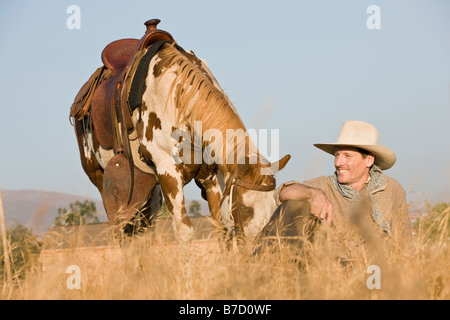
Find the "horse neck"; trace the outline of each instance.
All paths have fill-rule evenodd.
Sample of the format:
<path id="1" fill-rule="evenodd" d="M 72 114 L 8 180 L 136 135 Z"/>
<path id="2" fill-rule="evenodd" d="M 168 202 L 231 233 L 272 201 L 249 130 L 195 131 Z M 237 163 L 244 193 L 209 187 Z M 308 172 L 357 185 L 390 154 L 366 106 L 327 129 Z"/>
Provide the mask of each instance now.
<path id="1" fill-rule="evenodd" d="M 194 58 L 181 53 L 175 47 L 166 45 L 160 53 L 160 57 L 169 66 L 167 70 L 172 70 L 175 77 L 168 77 L 172 83 L 167 87 L 168 101 L 174 105 L 172 109 L 178 114 L 176 124 L 180 127 L 189 127 L 193 145 L 197 144 L 196 138 L 201 134 L 202 147 L 205 146 L 205 141 L 212 141 L 214 136 L 214 143 L 210 143 L 210 147 L 214 148 L 214 153 L 210 153 L 212 162 L 217 163 L 223 175 L 226 180 L 235 175 L 237 170 L 236 163 L 253 153 L 259 155 L 258 150 L 250 137 L 246 138 L 247 132 L 243 122 L 232 104 L 218 84 L 213 81 L 213 77 L 209 70 L 205 71 L 196 64 L 192 62 Z M 237 139 L 236 148 L 233 140 Z"/>
<path id="2" fill-rule="evenodd" d="M 198 112 L 194 109 L 189 120 L 189 127 L 194 129 L 191 133 L 194 145 L 198 144 L 198 140 L 202 142 L 203 160 L 208 162 L 217 164 L 223 176 L 227 182 L 229 178 L 237 175 L 237 164 L 249 163 L 249 156 L 254 155 L 250 163 L 256 163 L 259 152 L 252 138 L 248 133 L 242 121 L 232 105 L 226 106 L 221 105 L 217 112 L 202 112 Z"/>
<path id="3" fill-rule="evenodd" d="M 242 120 L 231 102 L 215 80 L 211 72 L 202 68 L 202 64 L 195 57 L 181 52 L 173 46 L 165 45 L 159 54 L 162 61 L 166 62 L 162 64 L 167 66 L 167 70 L 172 70 L 169 80 L 171 84 L 163 88 L 168 89 L 167 95 L 169 103 L 173 105 L 171 109 L 176 113 L 176 124 L 179 128 L 188 127 L 192 138 L 199 134 L 208 140 L 214 136 L 215 146 L 214 158 L 216 163 L 231 163 L 227 158 L 234 148 L 227 148 L 230 144 L 229 140 L 234 139 L 233 134 L 237 135 L 237 152 L 238 157 L 248 156 L 249 153 L 258 153 L 252 139 L 245 140 L 246 129 Z M 233 147 L 235 142 L 230 142 Z"/>

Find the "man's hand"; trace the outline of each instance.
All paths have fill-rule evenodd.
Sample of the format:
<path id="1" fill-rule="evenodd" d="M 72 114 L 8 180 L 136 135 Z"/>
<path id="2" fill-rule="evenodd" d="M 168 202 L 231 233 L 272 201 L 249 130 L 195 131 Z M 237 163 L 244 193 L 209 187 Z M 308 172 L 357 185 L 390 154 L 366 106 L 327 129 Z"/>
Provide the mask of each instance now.
<path id="1" fill-rule="evenodd" d="M 310 199 L 311 207 L 311 213 L 321 220 L 327 219 L 326 220 L 327 225 L 330 225 L 333 217 L 333 208 L 331 203 L 328 199 L 323 191 L 312 187 Z"/>
<path id="2" fill-rule="evenodd" d="M 333 217 L 333 208 L 331 203 L 328 199 L 325 194 L 322 190 L 304 185 L 299 183 L 294 183 L 296 184 L 291 184 L 284 187 L 282 189 L 279 196 L 281 201 L 292 200 L 309 200 L 311 207 L 311 213 L 318 218 L 322 220 L 326 220 L 327 225 L 330 225 Z"/>

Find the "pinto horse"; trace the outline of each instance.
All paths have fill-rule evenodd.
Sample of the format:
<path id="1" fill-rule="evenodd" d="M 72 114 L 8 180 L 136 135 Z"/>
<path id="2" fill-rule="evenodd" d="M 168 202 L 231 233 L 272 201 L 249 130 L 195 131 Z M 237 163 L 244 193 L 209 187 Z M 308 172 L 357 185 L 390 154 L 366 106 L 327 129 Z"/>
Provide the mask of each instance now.
<path id="1" fill-rule="evenodd" d="M 183 187 L 194 179 L 202 192 L 202 197 L 207 201 L 212 216 L 231 235 L 244 236 L 252 238 L 263 228 L 276 208 L 273 192 L 276 185 L 274 174 L 285 166 L 289 159 L 289 155 L 274 163 L 269 163 L 260 153 L 247 133 L 244 125 L 236 110 L 221 88 L 204 60 L 196 57 L 193 52 L 186 52 L 173 41 L 161 41 L 156 52 L 149 62 L 140 107 L 130 111 L 130 128 L 124 119 L 120 125 L 122 137 L 127 135 L 135 152 L 131 152 L 134 171 L 147 178 L 134 181 L 149 181 L 149 186 L 136 185 L 134 189 L 146 189 L 144 193 L 139 193 L 133 207 L 125 214 L 106 206 L 105 176 L 113 162 L 118 166 L 121 162 L 114 162 L 117 148 L 106 147 L 99 142 L 98 128 L 92 118 L 92 113 L 71 110 L 78 142 L 83 169 L 101 193 L 110 224 L 117 225 L 120 217 L 126 228 L 130 226 L 135 227 L 136 217 L 145 218 L 145 226 L 150 224 L 161 206 L 162 194 L 172 215 L 175 233 L 182 244 L 190 244 L 194 231 L 186 211 L 183 191 Z M 92 105 L 96 102 L 95 86 L 110 80 L 109 75 L 103 80 L 103 68 L 98 75 L 94 74 L 78 95 L 82 97 L 94 95 Z M 148 20 L 148 30 L 154 33 L 158 20 Z M 106 101 L 101 93 L 100 97 L 100 101 Z M 121 179 L 113 177 L 116 182 Z"/>
<path id="2" fill-rule="evenodd" d="M 155 166 L 159 182 L 167 205 L 173 216 L 173 226 L 181 242 L 188 243 L 192 240 L 194 231 L 184 205 L 183 186 L 195 179 L 208 203 L 212 217 L 229 229 L 234 229 L 236 235 L 244 235 L 252 238 L 262 229 L 276 208 L 273 193 L 276 184 L 274 174 L 285 166 L 289 159 L 289 155 L 272 164 L 267 162 L 246 133 L 245 126 L 234 107 L 218 84 L 204 60 L 198 58 L 191 52 L 186 52 L 174 44 L 165 43 L 149 64 L 146 86 L 143 96 L 141 110 L 134 113 L 132 117 L 141 145 L 144 159 Z M 239 131 L 245 139 L 239 139 Z"/>

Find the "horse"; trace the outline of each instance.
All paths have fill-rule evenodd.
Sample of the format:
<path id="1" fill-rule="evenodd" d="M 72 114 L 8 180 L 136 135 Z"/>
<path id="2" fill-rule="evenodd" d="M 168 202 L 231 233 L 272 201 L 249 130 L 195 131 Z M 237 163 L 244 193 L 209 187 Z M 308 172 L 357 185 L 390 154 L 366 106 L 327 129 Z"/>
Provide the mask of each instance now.
<path id="1" fill-rule="evenodd" d="M 275 173 L 283 168 L 290 159 L 289 155 L 271 164 L 262 156 L 249 135 L 237 111 L 220 86 L 205 61 L 190 51 L 183 50 L 171 37 L 159 32 L 156 37 L 158 48 L 147 65 L 141 103 L 138 108 L 130 109 L 128 114 L 120 108 L 114 108 L 121 99 L 111 98 L 116 92 L 111 89 L 95 92 L 96 88 L 111 82 L 111 86 L 121 87 L 121 80 L 128 77 L 128 66 L 132 71 L 134 61 L 129 46 L 130 40 L 114 43 L 114 48 L 126 43 L 125 61 L 129 61 L 126 69 L 121 60 L 119 72 L 112 76 L 103 69 L 95 73 L 80 91 L 71 110 L 83 169 L 102 195 L 103 202 L 111 225 L 135 231 L 143 219 L 144 227 L 150 225 L 161 207 L 162 195 L 173 218 L 174 231 L 181 244 L 189 245 L 193 238 L 194 231 L 185 207 L 183 187 L 193 180 L 200 187 L 202 196 L 207 201 L 212 218 L 230 235 L 237 235 L 238 239 L 255 237 L 268 221 L 276 207 L 273 193 L 276 186 Z M 114 139 L 114 147 L 102 145 L 99 132 L 102 127 L 97 124 L 102 117 L 95 118 L 95 110 L 104 110 L 102 103 L 109 104 L 111 99 L 113 108 L 109 109 L 109 118 L 122 114 L 121 121 L 113 122 L 112 136 L 119 135 L 126 155 Z M 125 214 L 120 212 L 119 201 L 122 178 L 114 175 L 114 167 L 120 164 L 128 168 L 131 174 L 126 175 L 127 187 L 122 199 L 125 204 Z M 149 32 L 139 43 L 141 55 L 156 45 L 150 40 L 159 20 L 146 21 Z M 116 206 L 110 206 L 112 190 Z M 88 106 L 93 94 L 92 107 Z"/>
<path id="2" fill-rule="evenodd" d="M 247 132 L 244 124 L 234 106 L 222 90 L 203 59 L 199 59 L 191 52 L 186 52 L 174 43 L 165 43 L 150 62 L 140 110 L 133 113 L 132 120 L 136 128 L 144 159 L 155 166 L 159 182 L 167 205 L 173 216 L 173 226 L 181 242 L 188 243 L 192 240 L 194 231 L 184 205 L 183 187 L 193 179 L 201 188 L 209 206 L 212 217 L 229 229 L 233 227 L 235 235 L 253 238 L 264 227 L 276 207 L 273 194 L 276 184 L 275 173 L 283 168 L 290 159 L 289 154 L 276 162 L 271 164 L 261 155 Z"/>

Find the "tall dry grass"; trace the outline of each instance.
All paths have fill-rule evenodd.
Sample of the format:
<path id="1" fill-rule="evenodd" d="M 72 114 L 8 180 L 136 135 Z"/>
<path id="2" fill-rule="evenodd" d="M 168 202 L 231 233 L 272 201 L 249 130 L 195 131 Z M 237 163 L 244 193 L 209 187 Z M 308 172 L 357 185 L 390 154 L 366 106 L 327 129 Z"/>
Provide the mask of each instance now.
<path id="1" fill-rule="evenodd" d="M 114 247 L 91 249 L 70 249 L 44 265 L 42 259 L 35 262 L 22 281 L 14 284 L 6 284 L 0 291 L 0 298 L 5 299 L 236 299 L 283 299 L 287 300 L 298 299 L 450 299 L 450 265 L 448 224 L 450 217 L 450 209 L 446 209 L 432 224 L 437 227 L 438 237 L 430 235 L 430 225 L 426 228 L 420 226 L 415 237 L 415 247 L 413 251 L 402 251 L 393 244 L 374 246 L 373 255 L 368 255 L 344 265 L 330 253 L 324 237 L 318 237 L 314 243 L 308 243 L 302 254 L 279 242 L 257 256 L 249 254 L 250 246 L 242 252 L 236 250 L 224 251 L 215 237 L 195 242 L 188 254 L 182 254 L 177 244 L 156 238 L 150 233 L 134 237 L 124 248 Z M 78 265 L 81 271 L 81 289 L 68 289 L 67 280 L 71 274 L 65 272 L 70 265 Z M 371 274 L 367 273 L 368 265 L 377 264 L 380 268 L 381 289 L 369 289 L 366 283 Z"/>

